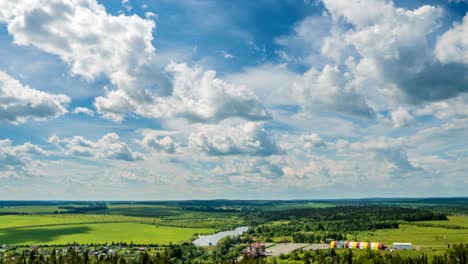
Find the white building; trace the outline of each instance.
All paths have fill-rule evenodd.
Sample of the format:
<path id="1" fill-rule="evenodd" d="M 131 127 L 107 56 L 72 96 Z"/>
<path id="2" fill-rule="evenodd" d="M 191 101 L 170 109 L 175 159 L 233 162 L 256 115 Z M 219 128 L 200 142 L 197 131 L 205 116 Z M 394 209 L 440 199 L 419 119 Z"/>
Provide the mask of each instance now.
<path id="1" fill-rule="evenodd" d="M 412 248 L 412 243 L 393 243 L 393 249 L 398 250 L 411 250 Z"/>

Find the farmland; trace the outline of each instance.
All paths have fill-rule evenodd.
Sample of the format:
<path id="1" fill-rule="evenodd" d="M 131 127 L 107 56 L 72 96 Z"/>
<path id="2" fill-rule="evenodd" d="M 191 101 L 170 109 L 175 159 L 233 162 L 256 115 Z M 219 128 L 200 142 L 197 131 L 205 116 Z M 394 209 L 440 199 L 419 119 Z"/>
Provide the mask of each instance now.
<path id="1" fill-rule="evenodd" d="M 218 214 L 207 212 L 192 212 L 171 206 L 159 205 L 144 205 L 121 204 L 117 205 L 110 205 L 108 209 L 100 211 L 93 211 L 89 214 L 62 214 L 44 213 L 44 206 L 39 206 L 39 210 L 33 210 L 34 206 L 1 208 L 7 211 L 20 214 L 0 215 L 0 243 L 12 245 L 29 245 L 38 244 L 63 245 L 76 242 L 81 244 L 94 243 L 122 242 L 140 244 L 162 244 L 188 242 L 197 234 L 208 234 L 220 230 L 241 225 L 240 219 L 230 214 Z"/>
<path id="2" fill-rule="evenodd" d="M 131 256 L 134 261 L 141 257 L 141 247 L 161 256 L 173 254 L 178 259 L 199 259 L 201 263 L 211 263 L 215 260 L 227 260 L 239 257 L 246 245 L 258 241 L 274 244 L 269 250 L 277 256 L 267 259 L 281 263 L 303 263 L 301 259 L 309 257 L 316 260 L 327 258 L 328 245 L 324 242 L 328 239 L 382 242 L 389 247 L 394 242 L 410 242 L 417 250 L 391 253 L 400 256 L 417 258 L 423 252 L 428 256 L 443 255 L 446 249 L 444 241 L 450 245 L 468 242 L 468 217 L 464 214 L 466 207 L 458 198 L 456 206 L 450 205 L 450 200 L 443 202 L 431 200 L 429 204 L 417 201 L 385 201 L 381 204 L 377 201 L 285 201 L 228 201 L 224 200 L 204 201 L 143 202 L 35 202 L 31 205 L 26 202 L 0 202 L 0 245 L 6 244 L 13 248 L 4 250 L 5 255 L 17 256 L 21 252 L 31 252 L 29 247 L 41 245 L 47 253 L 55 247 L 64 250 L 70 245 L 75 245 L 77 257 L 91 250 L 96 254 L 106 255 L 110 249 L 117 254 L 124 254 L 127 259 Z M 209 248 L 195 246 L 190 243 L 199 234 L 212 234 L 220 231 L 233 229 L 240 226 L 250 226 L 249 230 L 241 236 L 222 239 L 217 245 Z M 353 249 L 353 255 L 358 258 L 367 253 L 363 250 Z M 337 249 L 337 254 L 346 257 L 349 250 Z M 320 248 L 324 253 L 318 253 L 311 248 Z M 0 248 L 0 264 L 2 258 Z"/>
<path id="3" fill-rule="evenodd" d="M 207 228 L 183 228 L 162 226 L 131 222 L 117 223 L 92 223 L 70 224 L 63 224 L 43 226 L 17 227 L 5 228 L 0 229 L 0 242 L 12 245 L 23 245 L 44 244 L 55 245 L 62 245 L 75 242 L 81 244 L 95 243 L 102 244 L 109 242 L 118 242 L 122 241 L 129 242 L 133 242 L 137 244 L 163 244 L 189 242 L 192 237 L 195 233 L 210 233 L 215 230 Z"/>

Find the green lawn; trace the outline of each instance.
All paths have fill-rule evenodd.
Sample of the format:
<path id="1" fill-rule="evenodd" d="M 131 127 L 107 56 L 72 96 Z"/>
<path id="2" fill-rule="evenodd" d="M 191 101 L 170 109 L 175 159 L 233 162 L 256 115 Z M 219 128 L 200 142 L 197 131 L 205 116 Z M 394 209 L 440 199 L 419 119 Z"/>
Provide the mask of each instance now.
<path id="1" fill-rule="evenodd" d="M 190 240 L 195 233 L 210 233 L 215 230 L 207 228 L 185 228 L 160 226 L 138 223 L 90 223 L 86 224 L 75 224 L 48 226 L 0 228 L 0 239 L 1 243 L 16 245 L 41 244 L 64 244 L 76 242 L 79 243 L 90 243 L 123 242 L 132 242 L 140 244 L 148 243 L 165 244 L 171 242 L 176 243 Z"/>

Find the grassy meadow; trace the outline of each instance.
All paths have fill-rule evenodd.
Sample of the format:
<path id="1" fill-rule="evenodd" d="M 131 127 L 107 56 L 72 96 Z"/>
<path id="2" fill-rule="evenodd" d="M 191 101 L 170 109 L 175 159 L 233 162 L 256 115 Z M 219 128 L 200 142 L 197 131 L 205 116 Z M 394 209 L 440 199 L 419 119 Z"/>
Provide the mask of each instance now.
<path id="1" fill-rule="evenodd" d="M 468 243 L 468 216 L 449 216 L 449 221 L 430 221 L 401 224 L 398 229 L 384 229 L 371 232 L 361 232 L 356 235 L 357 241 L 370 241 L 381 242 L 387 245 L 391 245 L 394 242 L 409 242 L 422 247 L 429 247 L 434 248 L 441 247 L 445 247 L 444 240 L 444 235 L 448 244 L 461 243 Z M 460 229 L 448 228 L 443 226 L 460 226 Z M 434 226 L 417 226 L 421 223 Z"/>
<path id="2" fill-rule="evenodd" d="M 81 244 L 116 242 L 133 242 L 137 244 L 161 244 L 186 242 L 192 240 L 195 234 L 209 234 L 224 230 L 229 230 L 249 223 L 245 216 L 259 210 L 269 210 L 275 213 L 285 210 L 296 208 L 301 210 L 308 209 L 326 210 L 337 205 L 331 202 L 278 202 L 256 201 L 250 206 L 244 201 L 233 201 L 231 205 L 222 205 L 223 201 L 214 201 L 210 203 L 189 201 L 182 205 L 176 202 L 170 203 L 110 203 L 96 210 L 92 210 L 81 213 L 66 213 L 64 205 L 6 206 L 0 207 L 0 244 L 22 245 L 43 244 L 64 244 L 76 242 Z M 395 242 L 411 242 L 415 246 L 437 251 L 444 248 L 444 235 L 448 244 L 468 242 L 468 216 L 456 215 L 450 215 L 448 221 L 401 222 L 399 229 L 377 229 L 373 231 L 359 231 L 347 235 L 348 240 L 382 242 L 387 246 Z M 272 220 L 265 222 L 265 226 L 274 227 L 289 224 L 292 220 L 286 218 L 282 220 Z M 293 241 L 293 237 L 290 233 L 271 236 L 270 241 L 279 242 L 285 239 Z M 245 210 L 254 210 L 243 216 L 237 212 L 241 206 Z M 83 207 L 87 205 L 70 203 L 65 205 Z M 7 213 L 22 213 L 9 215 Z"/>
<path id="3" fill-rule="evenodd" d="M 110 209 L 81 214 L 43 214 L 44 209 L 40 205 L 38 210 L 33 210 L 22 206 L 3 208 L 15 213 L 19 212 L 23 213 L 28 209 L 28 214 L 0 215 L 0 244 L 17 245 L 30 245 L 37 244 L 60 245 L 76 242 L 82 244 L 116 242 L 123 242 L 139 244 L 162 244 L 188 242 L 197 234 L 210 234 L 222 229 L 239 226 L 242 222 L 230 214 L 218 214 L 206 212 L 192 212 L 171 206 L 157 205 L 136 205 L 130 204 L 122 205 L 110 205 Z"/>
<path id="4" fill-rule="evenodd" d="M 197 233 L 211 233 L 215 229 L 203 228 L 186 228 L 162 226 L 131 222 L 116 222 L 114 223 L 92 223 L 70 224 L 62 224 L 43 226 L 13 227 L 0 229 L 0 242 L 12 245 L 28 245 L 37 244 L 60 245 L 76 242 L 81 244 L 94 243 L 121 242 L 133 242 L 137 244 L 163 244 L 187 242 Z"/>

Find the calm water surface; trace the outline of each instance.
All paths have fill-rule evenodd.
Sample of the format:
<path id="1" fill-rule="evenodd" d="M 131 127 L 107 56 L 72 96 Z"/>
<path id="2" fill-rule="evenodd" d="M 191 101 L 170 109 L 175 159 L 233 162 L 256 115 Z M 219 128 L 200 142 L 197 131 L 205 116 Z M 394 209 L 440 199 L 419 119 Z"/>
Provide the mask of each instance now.
<path id="1" fill-rule="evenodd" d="M 215 233 L 217 234 L 203 236 L 199 236 L 199 238 L 193 241 L 193 245 L 194 244 L 198 246 L 204 246 L 215 245 L 219 242 L 218 241 L 227 236 L 234 236 L 239 235 L 248 230 L 248 226 L 242 226 L 244 227 L 239 227 L 233 230 L 226 231 Z"/>

